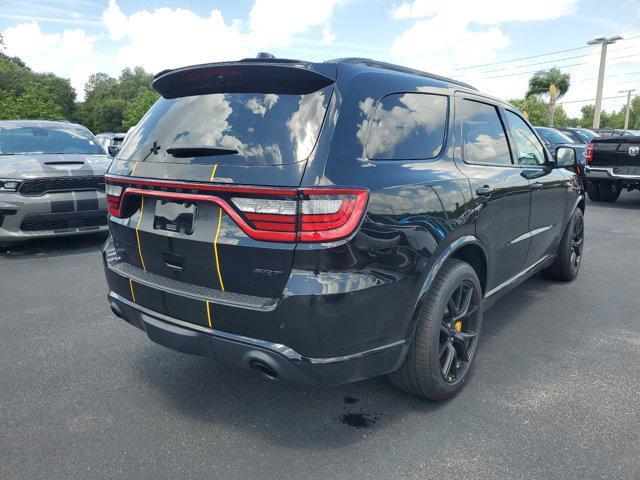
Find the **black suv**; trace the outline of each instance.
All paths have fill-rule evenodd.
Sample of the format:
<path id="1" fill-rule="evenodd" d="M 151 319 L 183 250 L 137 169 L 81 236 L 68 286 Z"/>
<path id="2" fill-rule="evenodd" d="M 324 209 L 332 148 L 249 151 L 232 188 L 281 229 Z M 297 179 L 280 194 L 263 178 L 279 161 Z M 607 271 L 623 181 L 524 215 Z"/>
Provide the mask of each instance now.
<path id="1" fill-rule="evenodd" d="M 252 60 L 201 65 L 160 72 L 152 85 L 161 95 L 122 148 L 106 176 L 111 235 L 103 250 L 112 312 L 147 333 L 150 339 L 169 348 L 255 369 L 267 377 L 326 383 L 351 382 L 388 373 L 396 387 L 436 401 L 451 397 L 462 387 L 476 350 L 484 309 L 501 295 L 541 269 L 546 277 L 567 281 L 576 278 L 582 257 L 584 196 L 579 178 L 561 166 L 575 163 L 575 151 L 562 146 L 555 161 L 526 120 L 510 105 L 480 93 L 469 85 L 418 71 L 363 59 L 342 59 L 319 64 L 280 59 Z"/>

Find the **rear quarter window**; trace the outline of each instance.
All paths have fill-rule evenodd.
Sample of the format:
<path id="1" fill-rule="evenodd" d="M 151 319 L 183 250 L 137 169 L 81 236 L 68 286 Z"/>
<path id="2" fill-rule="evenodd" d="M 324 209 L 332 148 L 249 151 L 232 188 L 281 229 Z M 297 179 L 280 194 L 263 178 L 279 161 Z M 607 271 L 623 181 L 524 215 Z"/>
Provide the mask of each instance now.
<path id="1" fill-rule="evenodd" d="M 437 157 L 440 153 L 443 147 L 445 136 L 449 106 L 448 96 L 424 93 L 400 93 L 386 96 L 379 102 L 372 120 L 370 130 L 365 143 L 365 153 L 368 158 L 374 160 L 397 160 L 430 159 Z"/>

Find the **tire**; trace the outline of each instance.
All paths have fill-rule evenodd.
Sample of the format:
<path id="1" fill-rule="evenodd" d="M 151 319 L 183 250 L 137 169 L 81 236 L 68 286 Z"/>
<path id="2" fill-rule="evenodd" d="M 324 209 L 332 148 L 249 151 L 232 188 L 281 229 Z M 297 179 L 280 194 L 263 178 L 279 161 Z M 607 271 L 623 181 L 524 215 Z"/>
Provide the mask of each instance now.
<path id="1" fill-rule="evenodd" d="M 621 193 L 621 187 L 619 184 L 612 182 L 599 182 L 599 196 L 602 201 L 612 203 L 616 201 L 619 197 Z"/>
<path id="2" fill-rule="evenodd" d="M 415 333 L 405 359 L 398 370 L 389 374 L 390 381 L 396 388 L 417 396 L 435 401 L 443 401 L 456 395 L 463 387 L 470 371 L 482 325 L 482 289 L 476 273 L 468 263 L 455 259 L 448 259 L 438 273 L 424 301 L 417 311 L 417 320 Z M 467 316 L 459 323 L 455 322 L 451 302 L 457 302 L 457 294 L 461 291 L 459 304 L 464 306 L 467 288 L 472 290 Z M 449 364 L 448 379 L 443 371 Z M 447 324 L 452 328 L 446 329 Z"/>
<path id="3" fill-rule="evenodd" d="M 584 248 L 584 223 L 582 211 L 578 207 L 573 215 L 562 239 L 559 247 L 557 256 L 553 264 L 542 270 L 542 276 L 548 279 L 568 282 L 574 280 L 578 274 L 582 260 L 582 255 Z"/>
<path id="4" fill-rule="evenodd" d="M 587 183 L 587 192 L 588 196 L 591 201 L 597 202 L 601 201 L 599 190 L 599 182 L 589 181 Z"/>

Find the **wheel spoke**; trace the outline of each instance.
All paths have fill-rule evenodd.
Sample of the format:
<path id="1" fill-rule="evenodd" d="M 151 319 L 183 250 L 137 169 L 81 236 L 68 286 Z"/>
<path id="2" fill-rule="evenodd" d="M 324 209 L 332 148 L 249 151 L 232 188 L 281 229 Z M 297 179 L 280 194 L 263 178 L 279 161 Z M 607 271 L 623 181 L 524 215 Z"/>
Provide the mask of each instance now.
<path id="1" fill-rule="evenodd" d="M 470 353 L 469 354 L 471 338 L 475 337 L 475 333 L 473 334 L 462 334 L 463 337 L 456 335 L 454 336 L 455 346 L 456 351 L 459 351 L 461 359 L 465 361 L 469 361 Z"/>
<path id="2" fill-rule="evenodd" d="M 451 347 L 451 339 L 447 339 L 440 347 L 439 354 L 438 358 L 442 358 L 442 356 L 449 347 L 450 345 Z"/>
<path id="3" fill-rule="evenodd" d="M 444 365 L 442 367 L 442 373 L 445 379 L 449 376 L 451 368 L 457 355 L 456 350 L 451 343 L 447 343 L 446 346 L 447 355 L 445 359 Z"/>

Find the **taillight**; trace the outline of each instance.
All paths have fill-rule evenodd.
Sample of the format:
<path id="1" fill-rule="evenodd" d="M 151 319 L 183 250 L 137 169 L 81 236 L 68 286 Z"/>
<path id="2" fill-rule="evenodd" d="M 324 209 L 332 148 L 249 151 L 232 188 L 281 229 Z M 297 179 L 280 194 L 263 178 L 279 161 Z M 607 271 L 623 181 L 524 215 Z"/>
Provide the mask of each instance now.
<path id="1" fill-rule="evenodd" d="M 108 212 L 115 216 L 120 216 L 120 205 L 123 188 L 122 186 L 107 183 L 105 186 L 105 191 L 107 199 L 108 205 Z"/>
<path id="2" fill-rule="evenodd" d="M 590 165 L 593 160 L 594 147 L 593 143 L 589 143 L 586 150 L 585 158 L 588 165 Z"/>
<path id="3" fill-rule="evenodd" d="M 355 231 L 362 217 L 367 202 L 367 192 L 363 190 L 323 189 L 304 189 L 298 191 L 295 199 L 277 200 L 257 198 L 245 198 L 233 197 L 232 202 L 247 220 L 250 226 L 261 233 L 257 235 L 249 233 L 251 237 L 263 240 L 311 242 L 323 242 L 337 240 L 348 236 Z"/>
<path id="4" fill-rule="evenodd" d="M 276 189 L 253 187 L 221 186 L 175 182 L 164 182 L 152 180 L 134 180 L 135 186 L 124 187 L 113 183 L 115 181 L 129 184 L 127 180 L 116 177 L 108 176 L 106 187 L 109 213 L 116 217 L 121 217 L 128 212 L 133 213 L 136 207 L 125 198 L 146 196 L 160 198 L 214 203 L 220 206 L 247 235 L 256 240 L 283 242 L 325 242 L 338 240 L 349 236 L 356 230 L 364 214 L 368 197 L 368 191 L 357 189 L 320 188 L 304 189 Z"/>

